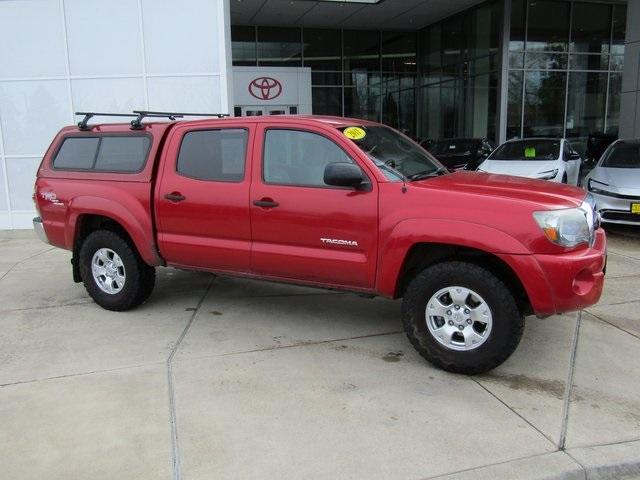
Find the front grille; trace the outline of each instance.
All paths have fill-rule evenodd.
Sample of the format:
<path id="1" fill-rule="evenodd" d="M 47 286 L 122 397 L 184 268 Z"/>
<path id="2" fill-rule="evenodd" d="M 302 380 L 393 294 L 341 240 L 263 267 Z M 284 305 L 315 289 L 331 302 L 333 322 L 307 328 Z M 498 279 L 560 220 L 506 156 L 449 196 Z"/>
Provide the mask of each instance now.
<path id="1" fill-rule="evenodd" d="M 624 221 L 636 223 L 640 224 L 640 215 L 636 214 L 632 214 L 628 212 L 616 211 L 605 211 L 607 210 L 601 212 L 603 220 Z"/>

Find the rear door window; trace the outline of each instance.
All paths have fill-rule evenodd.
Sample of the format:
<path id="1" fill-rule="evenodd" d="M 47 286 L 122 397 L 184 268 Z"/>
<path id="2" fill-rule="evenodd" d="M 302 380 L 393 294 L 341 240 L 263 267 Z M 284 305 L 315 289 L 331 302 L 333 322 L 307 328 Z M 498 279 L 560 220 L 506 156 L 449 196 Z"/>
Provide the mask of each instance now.
<path id="1" fill-rule="evenodd" d="M 79 137 L 69 137 L 64 140 L 53 162 L 53 167 L 57 169 L 74 170 L 89 170 L 122 173 L 133 173 L 141 171 L 145 164 L 150 145 L 150 139 L 147 135 L 111 136 Z"/>
<path id="2" fill-rule="evenodd" d="M 183 176 L 201 180 L 235 182 L 240 182 L 244 179 L 246 151 L 248 135 L 247 129 L 231 129 L 224 129 L 192 131 L 185 134 L 181 144 L 177 162 L 177 172 Z"/>

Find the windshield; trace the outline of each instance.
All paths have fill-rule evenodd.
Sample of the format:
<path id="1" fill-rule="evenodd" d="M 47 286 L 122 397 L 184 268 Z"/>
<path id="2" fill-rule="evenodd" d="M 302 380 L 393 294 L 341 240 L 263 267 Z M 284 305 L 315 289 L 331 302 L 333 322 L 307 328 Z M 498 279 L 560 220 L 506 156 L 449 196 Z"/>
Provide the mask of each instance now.
<path id="1" fill-rule="evenodd" d="M 530 139 L 528 140 L 510 141 L 503 144 L 496 149 L 488 158 L 488 160 L 514 160 L 518 161 L 555 160 L 559 159 L 560 149 L 560 140 L 540 139 Z"/>
<path id="2" fill-rule="evenodd" d="M 640 142 L 629 143 L 625 142 L 619 142 L 611 147 L 605 159 L 603 160 L 602 167 L 613 168 L 640 168 Z"/>
<path id="3" fill-rule="evenodd" d="M 445 173 L 446 169 L 433 157 L 419 146 L 391 128 L 380 126 L 355 126 L 339 128 L 341 132 L 358 146 L 378 167 L 389 181 L 415 180 Z"/>
<path id="4" fill-rule="evenodd" d="M 450 140 L 442 140 L 434 142 L 429 148 L 430 152 L 435 155 L 458 154 L 475 151 L 478 147 L 478 142 L 474 140 L 464 139 L 454 139 Z"/>

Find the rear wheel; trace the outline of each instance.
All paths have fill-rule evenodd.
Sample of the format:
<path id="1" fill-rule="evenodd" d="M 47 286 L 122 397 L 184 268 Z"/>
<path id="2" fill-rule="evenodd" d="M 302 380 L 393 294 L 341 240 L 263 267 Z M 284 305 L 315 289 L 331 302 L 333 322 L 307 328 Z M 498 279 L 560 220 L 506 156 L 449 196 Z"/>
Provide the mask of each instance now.
<path id="1" fill-rule="evenodd" d="M 139 256 L 127 239 L 117 233 L 106 230 L 98 230 L 87 236 L 81 247 L 79 257 L 79 264 L 81 276 L 87 291 L 97 304 L 108 310 L 122 311 L 131 309 L 141 304 L 151 295 L 155 282 L 155 269 L 147 265 Z"/>
<path id="2" fill-rule="evenodd" d="M 562 183 L 564 184 L 568 184 L 568 178 L 566 173 L 565 173 L 562 178 Z"/>
<path id="3" fill-rule="evenodd" d="M 493 369 L 502 363 L 513 353 L 521 338 L 524 327 L 524 319 L 511 292 L 505 284 L 489 271 L 477 265 L 464 262 L 452 261 L 434 265 L 425 269 L 409 284 L 403 300 L 403 322 L 408 338 L 419 353 L 431 363 L 447 371 L 466 374 L 477 374 Z"/>

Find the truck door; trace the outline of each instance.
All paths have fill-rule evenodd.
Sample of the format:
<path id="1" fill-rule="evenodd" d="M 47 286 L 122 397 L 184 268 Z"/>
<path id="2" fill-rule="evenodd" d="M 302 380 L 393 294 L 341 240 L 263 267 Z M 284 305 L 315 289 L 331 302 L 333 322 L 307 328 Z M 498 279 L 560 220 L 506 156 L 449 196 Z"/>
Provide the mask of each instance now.
<path id="1" fill-rule="evenodd" d="M 209 126 L 178 125 L 171 133 L 162 159 L 156 191 L 155 202 L 159 247 L 161 254 L 170 265 L 242 272 L 249 272 L 251 234 L 250 229 L 249 194 L 250 174 L 247 160 L 252 145 L 253 127 L 245 122 L 236 123 L 225 121 L 223 126 L 216 126 L 215 121 Z"/>
<path id="2" fill-rule="evenodd" d="M 268 126 L 260 124 L 256 132 L 257 138 L 253 164 L 253 180 L 251 190 L 252 254 L 252 270 L 259 275 L 365 289 L 374 287 L 378 230 L 378 190 L 376 181 L 370 181 L 370 188 L 357 190 L 326 185 L 324 181 L 324 168 L 328 163 L 337 162 L 358 163 L 346 140 L 342 143 L 340 133 L 276 123 Z M 365 176 L 374 177 L 360 164 Z"/>

